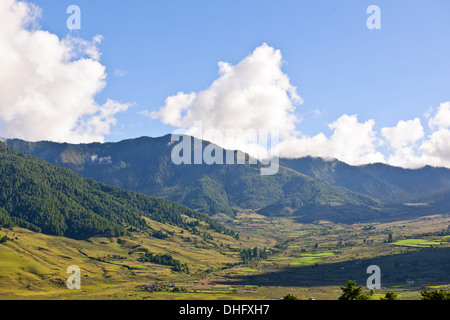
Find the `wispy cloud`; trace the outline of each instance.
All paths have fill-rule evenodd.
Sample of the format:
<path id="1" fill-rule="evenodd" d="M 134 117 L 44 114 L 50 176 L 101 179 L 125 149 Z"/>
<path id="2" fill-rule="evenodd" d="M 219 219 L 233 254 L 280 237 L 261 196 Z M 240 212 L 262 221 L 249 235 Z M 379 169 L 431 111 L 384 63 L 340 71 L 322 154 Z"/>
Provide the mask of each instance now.
<path id="1" fill-rule="evenodd" d="M 126 75 L 127 75 L 128 71 L 124 69 L 120 69 L 122 68 L 118 69 L 115 69 L 114 71 L 114 75 L 117 77 L 122 77 Z"/>

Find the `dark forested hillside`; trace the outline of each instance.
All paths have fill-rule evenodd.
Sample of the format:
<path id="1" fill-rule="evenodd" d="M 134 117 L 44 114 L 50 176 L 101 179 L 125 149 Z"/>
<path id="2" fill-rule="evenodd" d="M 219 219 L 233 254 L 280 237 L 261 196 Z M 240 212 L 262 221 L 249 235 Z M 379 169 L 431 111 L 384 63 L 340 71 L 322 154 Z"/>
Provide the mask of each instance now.
<path id="1" fill-rule="evenodd" d="M 417 208 L 404 206 L 405 203 L 440 203 L 440 209 L 450 193 L 450 169 L 427 167 L 415 170 L 404 169 L 382 164 L 372 164 L 364 166 L 352 166 L 339 161 L 308 157 L 297 159 L 281 159 L 278 174 L 271 176 L 260 175 L 261 164 L 229 165 L 186 164 L 176 165 L 171 161 L 172 144 L 170 135 L 157 138 L 144 137 L 113 143 L 72 144 L 47 142 L 28 142 L 16 139 L 6 140 L 6 144 L 20 151 L 36 156 L 56 165 L 69 168 L 86 177 L 117 187 L 171 200 L 207 214 L 224 213 L 232 216 L 238 209 L 250 209 L 265 215 L 275 216 L 284 215 L 294 215 L 310 221 L 318 217 L 338 222 L 350 222 L 366 220 L 381 216 L 387 212 L 417 213 Z M 192 146 L 196 139 L 190 137 Z M 204 148 L 208 142 L 201 141 Z"/>
<path id="2" fill-rule="evenodd" d="M 148 227 L 143 217 L 188 229 L 189 227 L 182 215 L 206 222 L 210 228 L 222 233 L 234 234 L 215 221 L 204 215 L 179 204 L 166 200 L 119 189 L 93 180 L 84 178 L 69 169 L 54 166 L 40 159 L 21 153 L 6 146 L 0 142 L 0 225 L 8 227 L 18 225 L 36 231 L 56 235 L 63 235 L 76 238 L 84 238 L 95 235 L 119 236 L 127 232 L 128 226 L 144 230 Z"/>
<path id="3" fill-rule="evenodd" d="M 320 158 L 307 157 L 298 159 L 281 159 L 280 164 L 321 181 L 332 185 L 344 187 L 351 190 L 366 194 L 387 204 L 400 204 L 406 202 L 422 202 L 433 201 L 436 195 L 450 191 L 450 169 L 444 168 L 439 168 L 427 166 L 419 169 L 404 169 L 399 167 L 395 167 L 379 163 L 360 166 L 351 166 L 337 160 L 331 160 L 327 161 Z"/>
<path id="4" fill-rule="evenodd" d="M 77 145 L 46 142 L 28 142 L 20 140 L 8 140 L 7 144 L 16 149 L 36 156 L 57 165 L 70 168 L 86 177 L 122 188 L 165 198 L 183 204 L 206 214 L 224 213 L 232 215 L 237 208 L 243 208 L 257 210 L 261 209 L 264 214 L 268 205 L 273 215 L 307 206 L 342 204 L 378 206 L 379 202 L 369 196 L 338 186 L 333 186 L 291 169 L 280 167 L 278 174 L 271 176 L 262 176 L 260 170 L 261 164 L 229 165 L 209 165 L 205 164 L 175 165 L 171 160 L 171 135 L 158 138 L 145 137 L 113 143 L 98 144 L 98 143 Z M 278 211 L 272 210 L 279 207 Z M 204 147 L 206 142 L 202 141 Z"/>

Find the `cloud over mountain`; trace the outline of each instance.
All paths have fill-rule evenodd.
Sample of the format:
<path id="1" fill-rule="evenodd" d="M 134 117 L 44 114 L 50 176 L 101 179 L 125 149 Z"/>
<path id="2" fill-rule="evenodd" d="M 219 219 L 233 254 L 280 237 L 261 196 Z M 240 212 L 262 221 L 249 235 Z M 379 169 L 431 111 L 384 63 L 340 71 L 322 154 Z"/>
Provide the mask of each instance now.
<path id="1" fill-rule="evenodd" d="M 187 132 L 196 135 L 194 127 L 195 122 L 201 122 L 203 131 L 218 130 L 224 135 L 226 130 L 278 130 L 281 137 L 286 138 L 295 134 L 297 118 L 294 113 L 296 105 L 300 104 L 302 100 L 296 91 L 296 87 L 291 84 L 289 78 L 281 69 L 283 63 L 281 52 L 264 43 L 241 61 L 235 65 L 224 62 L 219 62 L 219 78 L 213 82 L 209 88 L 197 93 L 187 93 L 181 92 L 167 98 L 165 104 L 159 111 L 151 113 L 151 117 L 160 119 L 163 123 L 191 130 Z M 239 137 L 227 135 L 227 141 L 212 141 L 227 147 L 233 148 L 244 147 L 250 148 L 259 142 L 251 139 L 245 147 Z"/>
<path id="2" fill-rule="evenodd" d="M 90 41 L 71 36 L 61 39 L 56 35 L 39 28 L 40 9 L 31 3 L 12 0 L 1 0 L 0 6 L 0 135 L 31 140 L 46 140 L 76 142 L 102 141 L 116 121 L 114 116 L 119 112 L 127 110 L 130 104 L 123 104 L 113 100 L 108 100 L 103 104 L 98 104 L 94 98 L 106 85 L 106 76 L 105 67 L 99 61 L 101 55 L 97 46 L 102 40 L 102 36 L 96 36 Z"/>
<path id="3" fill-rule="evenodd" d="M 396 126 L 377 129 L 374 118 L 361 123 L 356 115 L 344 114 L 328 125 L 330 132 L 321 132 L 313 136 L 304 135 L 301 131 L 301 120 L 295 115 L 296 107 L 302 103 L 302 99 L 288 77 L 282 70 L 283 62 L 281 52 L 264 43 L 241 61 L 235 65 L 219 61 L 219 76 L 205 91 L 187 93 L 181 92 L 167 98 L 164 106 L 155 112 L 145 111 L 145 115 L 178 128 L 186 129 L 186 133 L 199 137 L 196 122 L 201 123 L 201 130 L 213 132 L 209 137 L 203 137 L 226 148 L 240 149 L 254 156 L 270 154 L 288 158 L 296 158 L 310 155 L 325 158 L 335 158 L 353 165 L 381 162 L 403 167 L 416 168 L 428 165 L 450 167 L 450 102 L 442 103 L 434 115 L 429 114 L 428 137 L 419 117 L 412 120 L 400 120 Z M 279 131 L 279 143 L 275 145 L 262 144 L 256 139 L 250 140 L 246 137 L 226 133 L 235 130 L 242 132 L 250 129 Z"/>
<path id="4" fill-rule="evenodd" d="M 212 130 L 221 132 L 227 139 L 222 139 L 212 136 L 209 140 L 225 147 L 239 149 L 256 156 L 267 153 L 259 150 L 263 146 L 257 141 L 243 141 L 242 136 L 230 136 L 227 131 L 238 130 L 261 129 L 278 132 L 280 144 L 271 146 L 272 154 L 277 154 L 283 157 L 299 157 L 308 155 L 338 158 L 351 164 L 360 164 L 370 162 L 384 162 L 384 156 L 376 150 L 379 140 L 373 129 L 375 124 L 373 119 L 363 123 L 359 123 L 356 115 L 344 115 L 328 126 L 333 132 L 329 138 L 323 133 L 311 137 L 303 135 L 298 129 L 299 119 L 295 114 L 296 107 L 302 103 L 302 98 L 298 95 L 296 87 L 290 83 L 288 76 L 282 70 L 283 62 L 281 52 L 266 44 L 262 44 L 235 66 L 219 61 L 219 77 L 205 91 L 186 93 L 180 92 L 166 99 L 166 103 L 159 111 L 151 113 L 151 117 L 159 119 L 166 124 L 187 129 L 187 133 L 196 134 L 194 127 L 196 121 L 201 122 L 203 131 Z"/>
<path id="5" fill-rule="evenodd" d="M 307 135 L 302 132 L 302 119 L 298 116 L 303 100 L 287 74 L 283 71 L 284 61 L 280 51 L 264 42 L 235 65 L 222 61 L 218 63 L 218 77 L 206 88 L 197 92 L 179 92 L 167 97 L 163 106 L 156 110 L 145 110 L 139 113 L 199 137 L 198 122 L 209 135 L 200 137 L 230 149 L 240 149 L 258 157 L 272 153 L 287 158 L 299 157 L 307 155 L 338 159 L 353 165 L 381 162 L 403 167 L 414 168 L 426 165 L 450 167 L 450 102 L 443 102 L 433 112 L 429 112 L 426 118 L 400 119 L 395 126 L 382 128 L 377 127 L 376 119 L 360 120 L 357 114 L 342 114 L 316 135 Z M 69 34 L 63 38 L 39 28 L 41 9 L 31 3 L 17 0 L 1 0 L 0 5 L 0 136 L 17 138 L 34 141 L 45 140 L 76 143 L 97 141 L 103 142 L 117 122 L 116 115 L 129 109 L 130 104 L 110 99 L 99 103 L 95 98 L 106 86 L 106 68 L 100 61 L 101 53 L 98 47 L 104 38 L 98 35 L 87 41 Z M 257 136 L 241 134 L 248 130 L 264 130 L 277 133 L 280 142 L 269 145 Z M 115 77 L 126 76 L 127 70 L 115 69 Z M 316 108 L 318 118 L 321 113 Z"/>

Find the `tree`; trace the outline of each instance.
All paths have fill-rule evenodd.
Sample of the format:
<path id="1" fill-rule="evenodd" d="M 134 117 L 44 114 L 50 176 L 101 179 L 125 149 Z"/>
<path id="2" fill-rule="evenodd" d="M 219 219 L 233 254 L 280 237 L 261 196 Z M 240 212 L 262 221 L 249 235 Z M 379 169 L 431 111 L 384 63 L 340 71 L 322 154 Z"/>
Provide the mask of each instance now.
<path id="1" fill-rule="evenodd" d="M 300 299 L 295 295 L 288 293 L 290 294 L 286 294 L 283 298 L 285 300 L 302 300 Z"/>
<path id="2" fill-rule="evenodd" d="M 385 295 L 386 296 L 379 299 L 381 300 L 399 300 L 397 295 L 396 293 L 392 291 L 388 291 Z"/>
<path id="3" fill-rule="evenodd" d="M 425 290 L 421 291 L 421 300 L 450 300 L 450 292 L 447 292 L 443 290 L 439 290 L 435 289 L 433 290 Z"/>
<path id="4" fill-rule="evenodd" d="M 362 286 L 356 287 L 356 282 L 351 280 L 349 280 L 344 288 L 344 286 L 340 287 L 343 293 L 342 294 L 338 299 L 339 300 L 370 300 L 370 296 L 362 293 Z"/>
<path id="5" fill-rule="evenodd" d="M 389 233 L 388 240 L 387 238 L 387 243 L 392 243 L 393 242 L 393 238 L 392 233 Z"/>
<path id="6" fill-rule="evenodd" d="M 9 239 L 5 234 L 4 236 L 0 238 L 0 243 L 4 243 L 8 241 Z"/>

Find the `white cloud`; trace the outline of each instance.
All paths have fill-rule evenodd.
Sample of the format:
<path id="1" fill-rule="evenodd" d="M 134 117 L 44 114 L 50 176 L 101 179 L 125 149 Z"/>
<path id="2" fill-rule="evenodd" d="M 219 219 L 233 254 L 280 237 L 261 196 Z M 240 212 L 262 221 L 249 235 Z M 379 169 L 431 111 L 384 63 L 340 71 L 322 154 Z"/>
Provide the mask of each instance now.
<path id="1" fill-rule="evenodd" d="M 425 136 L 423 126 L 418 118 L 413 120 L 405 121 L 399 121 L 395 127 L 389 128 L 383 128 L 381 132 L 389 143 L 393 151 L 388 160 L 388 164 L 410 168 L 418 168 L 426 165 L 437 166 L 450 167 L 450 102 L 441 103 L 433 117 L 432 113 L 433 109 L 429 109 L 427 118 L 429 118 L 428 124 L 431 132 L 428 136 Z"/>
<path id="2" fill-rule="evenodd" d="M 424 141 L 419 150 L 422 152 L 422 165 L 427 165 L 450 167 L 450 129 L 446 128 L 434 132 L 430 135 L 428 140 Z"/>
<path id="3" fill-rule="evenodd" d="M 279 132 L 280 143 L 272 148 L 272 154 L 278 154 L 282 157 L 299 157 L 309 155 L 337 158 L 348 163 L 359 164 L 370 162 L 384 162 L 384 156 L 376 150 L 379 141 L 373 128 L 375 123 L 372 119 L 363 123 L 358 122 L 357 116 L 344 115 L 328 126 L 333 132 L 330 138 L 321 133 L 313 137 L 304 136 L 296 129 L 300 120 L 294 113 L 296 107 L 302 100 L 286 74 L 282 70 L 282 57 L 280 52 L 264 43 L 236 65 L 219 61 L 219 78 L 207 89 L 198 93 L 185 93 L 181 92 L 167 98 L 165 105 L 157 112 L 150 113 L 152 117 L 161 119 L 163 123 L 186 129 L 188 134 L 196 135 L 193 122 L 201 121 L 203 131 L 214 129 L 222 133 L 226 140 L 212 138 L 208 140 L 227 148 L 239 149 L 256 156 L 265 153 L 258 144 L 251 140 L 243 141 L 237 137 L 231 140 L 226 130 L 236 130 L 262 129 Z"/>
<path id="4" fill-rule="evenodd" d="M 102 40 L 102 36 L 96 36 L 90 41 L 69 36 L 61 40 L 55 35 L 38 28 L 39 9 L 30 3 L 13 0 L 1 0 L 0 6 L 0 135 L 31 140 L 46 140 L 76 142 L 104 141 L 104 137 L 115 123 L 115 114 L 127 109 L 130 105 L 111 100 L 100 106 L 93 98 L 106 86 L 105 67 L 98 61 L 101 55 L 97 47 Z"/>
<path id="5" fill-rule="evenodd" d="M 442 103 L 438 109 L 438 110 L 434 117 L 430 118 L 429 123 L 430 128 L 435 128 L 442 129 L 449 128 L 450 126 L 450 102 L 445 102 L 447 103 Z"/>
<path id="6" fill-rule="evenodd" d="M 111 164 L 112 162 L 112 156 L 100 157 L 96 154 L 91 156 L 91 161 L 93 162 L 97 162 L 99 164 Z"/>
<path id="7" fill-rule="evenodd" d="M 424 137 L 424 130 L 422 126 L 421 122 L 419 118 L 415 118 L 414 120 L 404 121 L 403 120 L 399 121 L 395 127 L 387 128 L 382 128 L 381 133 L 388 141 L 392 147 L 392 148 L 397 149 L 405 147 L 419 140 Z"/>
<path id="8" fill-rule="evenodd" d="M 119 69 L 114 70 L 114 75 L 117 77 L 121 77 L 125 76 L 128 72 L 127 70 L 119 68 Z"/>
<path id="9" fill-rule="evenodd" d="M 421 141 L 424 136 L 424 129 L 419 118 L 415 118 L 414 120 L 404 121 L 403 120 L 399 121 L 395 127 L 386 127 L 381 129 L 381 133 L 386 139 L 394 153 L 389 156 L 388 163 L 392 165 L 406 167 L 419 167 L 423 166 L 423 162 L 419 157 L 417 151 L 418 142 Z"/>
<path id="10" fill-rule="evenodd" d="M 183 112 L 191 106 L 196 97 L 195 93 L 186 94 L 182 92 L 180 92 L 175 95 L 168 97 L 165 102 L 165 106 L 158 111 L 160 112 L 153 112 L 149 115 L 154 118 L 161 118 L 163 123 L 168 124 L 179 127 L 183 127 L 185 125 L 182 123 L 186 122 L 183 118 Z M 189 125 L 193 125 L 193 121 L 192 123 Z"/>
<path id="11" fill-rule="evenodd" d="M 328 125 L 333 132 L 329 139 L 324 133 L 320 133 L 312 137 L 305 136 L 301 137 L 293 137 L 280 142 L 278 150 L 280 157 L 293 158 L 303 157 L 307 155 L 326 158 L 335 158 L 350 164 L 356 165 L 379 162 L 384 162 L 384 158 L 383 154 L 377 151 L 377 147 L 380 142 L 373 128 L 375 124 L 374 120 L 369 120 L 363 123 L 359 122 L 356 115 L 349 116 L 344 114 L 334 122 Z"/>
<path id="12" fill-rule="evenodd" d="M 159 118 L 163 123 L 186 129 L 192 128 L 197 121 L 201 121 L 204 132 L 211 129 L 219 130 L 224 134 L 227 129 L 238 130 L 279 130 L 281 137 L 288 137 L 295 133 L 297 118 L 294 113 L 296 104 L 303 102 L 288 77 L 281 69 L 282 65 L 282 57 L 280 51 L 264 44 L 255 49 L 251 54 L 235 65 L 224 62 L 219 62 L 219 78 L 212 83 L 210 87 L 203 91 L 196 93 L 188 93 L 180 92 L 173 96 L 168 97 L 163 107 L 158 111 L 151 114 L 152 118 Z M 232 147 L 237 142 L 228 140 L 226 147 Z"/>
<path id="13" fill-rule="evenodd" d="M 428 139 L 424 141 L 420 147 L 420 151 L 422 154 L 422 163 L 435 166 L 441 166 L 450 167 L 450 102 L 440 103 L 438 110 L 434 116 L 429 119 L 429 126 L 433 131 L 428 137 Z"/>
<path id="14" fill-rule="evenodd" d="M 356 115 L 349 116 L 347 115 L 343 115 L 336 121 L 328 126 L 335 131 L 334 132 L 330 139 L 330 150 L 332 150 L 331 156 L 335 157 L 350 164 L 360 164 L 378 162 L 383 162 L 384 158 L 382 154 L 376 150 L 377 146 L 377 134 L 374 130 L 375 121 L 371 119 L 363 123 L 359 123 Z"/>
<path id="15" fill-rule="evenodd" d="M 280 139 L 278 145 L 272 147 L 271 153 L 281 157 L 294 158 L 311 155 L 326 158 L 335 158 L 353 165 L 382 162 L 405 167 L 414 168 L 426 165 L 445 166 L 450 167 L 450 102 L 441 104 L 436 114 L 432 116 L 433 108 L 429 109 L 426 114 L 432 134 L 425 138 L 425 131 L 419 118 L 406 121 L 400 120 L 395 127 L 383 128 L 378 132 L 375 128 L 375 121 L 371 119 L 364 122 L 359 122 L 357 115 L 343 115 L 328 126 L 331 131 L 329 136 L 322 132 L 314 136 L 303 135 L 297 127 L 301 120 L 295 115 L 296 105 L 303 103 L 296 89 L 282 69 L 282 57 L 280 51 L 264 43 L 235 66 L 225 62 L 219 62 L 219 77 L 205 91 L 187 93 L 181 92 L 167 98 L 164 105 L 156 112 L 143 111 L 142 114 L 176 127 L 186 129 L 186 133 L 199 137 L 195 122 L 201 122 L 203 132 L 208 131 L 215 133 L 207 139 L 229 149 L 237 149 L 247 152 L 256 157 L 267 152 L 267 145 L 258 144 L 255 140 L 245 139 L 237 135 L 230 139 L 229 130 L 239 130 L 260 129 L 278 131 Z M 389 153 L 384 154 L 379 150 L 385 143 L 388 147 Z M 313 113 L 320 115 L 320 110 L 316 109 Z"/>

